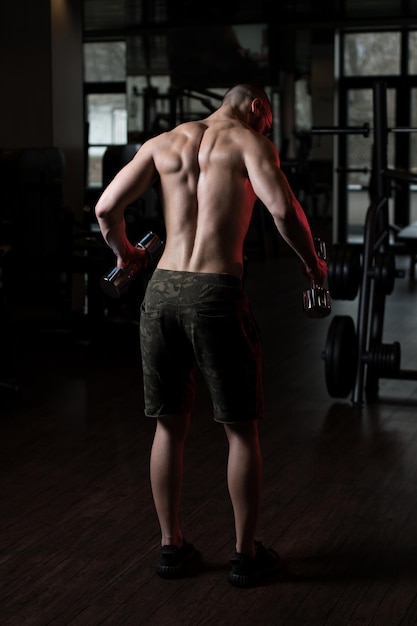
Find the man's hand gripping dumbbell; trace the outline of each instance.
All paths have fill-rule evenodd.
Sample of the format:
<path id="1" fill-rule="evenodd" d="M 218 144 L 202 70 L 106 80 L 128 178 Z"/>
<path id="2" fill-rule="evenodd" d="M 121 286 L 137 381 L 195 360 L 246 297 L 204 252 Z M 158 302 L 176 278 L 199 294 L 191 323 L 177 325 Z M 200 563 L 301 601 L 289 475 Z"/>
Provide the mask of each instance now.
<path id="1" fill-rule="evenodd" d="M 318 285 L 312 280 L 311 287 L 303 292 L 303 308 L 304 312 L 308 317 L 317 319 L 325 317 L 329 315 L 331 311 L 331 304 L 329 291 L 325 287 Z M 314 243 L 317 254 L 318 257 L 324 261 L 327 261 L 327 251 L 325 242 L 315 237 Z"/>
<path id="2" fill-rule="evenodd" d="M 139 271 L 148 266 L 149 263 L 156 262 L 161 255 L 164 244 L 162 240 L 155 234 L 151 230 L 136 243 L 134 247 L 137 251 L 137 261 L 132 263 L 125 267 L 116 266 L 100 279 L 100 284 L 104 292 L 112 298 L 116 298 L 123 294 L 129 287 L 131 278 Z"/>

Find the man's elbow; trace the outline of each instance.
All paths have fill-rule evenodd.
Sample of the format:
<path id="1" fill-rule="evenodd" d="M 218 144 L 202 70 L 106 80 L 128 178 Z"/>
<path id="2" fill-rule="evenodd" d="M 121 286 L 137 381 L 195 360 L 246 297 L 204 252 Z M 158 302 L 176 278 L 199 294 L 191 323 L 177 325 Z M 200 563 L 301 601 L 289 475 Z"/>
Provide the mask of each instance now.
<path id="1" fill-rule="evenodd" d="M 108 201 L 106 194 L 103 194 L 99 199 L 95 207 L 95 215 L 98 220 L 104 220 L 109 217 L 113 210 L 114 210 L 114 206 Z"/>
<path id="2" fill-rule="evenodd" d="M 286 203 L 282 203 L 271 212 L 275 221 L 275 223 L 283 226 L 289 221 L 290 221 L 293 216 L 293 210 L 290 205 Z"/>

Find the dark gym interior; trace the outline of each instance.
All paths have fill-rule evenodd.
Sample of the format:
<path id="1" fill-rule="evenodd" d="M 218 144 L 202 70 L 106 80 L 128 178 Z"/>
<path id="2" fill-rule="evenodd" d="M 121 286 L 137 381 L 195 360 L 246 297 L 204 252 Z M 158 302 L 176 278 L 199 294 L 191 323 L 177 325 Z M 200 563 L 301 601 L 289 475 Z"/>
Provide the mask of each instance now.
<path id="1" fill-rule="evenodd" d="M 229 0 L 202 3 L 183 0 L 40 0 L 30 3 L 19 0 L 1 3 L 2 95 L 0 109 L 0 502 L 0 621 L 2 626 L 219 624 L 277 626 L 417 625 L 417 299 L 415 267 L 417 260 L 417 143 L 417 90 L 417 2 L 354 0 L 326 3 Z M 283 567 L 256 589 L 235 590 L 226 581 L 235 534 L 226 481 L 227 438 L 213 419 L 208 393 L 200 380 L 186 453 L 182 519 L 185 533 L 203 553 L 194 577 L 173 581 L 160 580 L 154 570 L 160 534 L 149 485 L 149 455 L 155 424 L 144 417 L 138 328 L 140 304 L 150 272 L 136 275 L 128 292 L 116 300 L 105 295 L 99 280 L 114 264 L 114 257 L 100 237 L 93 208 L 104 186 L 134 154 L 143 139 L 217 106 L 221 93 L 238 80 L 263 83 L 274 105 L 274 139 L 281 156 L 282 166 L 306 212 L 314 236 L 327 243 L 330 315 L 312 320 L 303 309 L 303 294 L 308 287 L 297 257 L 277 234 L 264 207 L 256 204 L 245 246 L 245 283 L 262 335 L 266 416 L 260 426 L 265 473 L 259 536 L 281 554 Z M 89 80 L 85 67 L 88 45 L 126 42 L 125 77 Z M 94 103 L 105 97 L 125 97 L 121 120 L 128 119 L 125 140 L 101 141 L 92 138 Z M 132 241 L 150 229 L 163 237 L 164 226 L 155 197 L 149 195 L 128 208 L 127 225 Z M 262 62 L 248 53 L 241 65 L 222 48 L 223 35 L 233 30 L 251 35 L 251 29 L 264 37 Z M 383 55 L 351 46 L 353 41 L 398 42 Z M 93 184 L 92 155 L 100 154 L 98 183 Z M 142 115 L 132 119 L 137 102 Z M 398 57 L 398 69 L 386 69 Z M 166 76 L 171 87 L 160 90 Z"/>

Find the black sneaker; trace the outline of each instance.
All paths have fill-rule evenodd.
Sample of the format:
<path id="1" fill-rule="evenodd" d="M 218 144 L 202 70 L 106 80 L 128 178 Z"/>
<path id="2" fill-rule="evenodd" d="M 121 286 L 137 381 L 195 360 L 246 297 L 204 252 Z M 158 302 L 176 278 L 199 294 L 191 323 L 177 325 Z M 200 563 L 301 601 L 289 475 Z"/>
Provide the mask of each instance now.
<path id="1" fill-rule="evenodd" d="M 166 545 L 161 548 L 159 561 L 156 568 L 156 572 L 160 577 L 168 579 L 174 579 L 183 577 L 186 572 L 187 562 L 196 556 L 197 553 L 193 545 L 184 540 L 181 549 L 174 545 Z"/>
<path id="2" fill-rule="evenodd" d="M 255 549 L 256 555 L 253 557 L 237 552 L 231 560 L 232 567 L 228 577 L 228 582 L 234 586 L 242 588 L 252 587 L 258 583 L 262 575 L 277 567 L 279 560 L 278 554 L 271 548 L 265 548 L 261 542 L 255 540 Z"/>

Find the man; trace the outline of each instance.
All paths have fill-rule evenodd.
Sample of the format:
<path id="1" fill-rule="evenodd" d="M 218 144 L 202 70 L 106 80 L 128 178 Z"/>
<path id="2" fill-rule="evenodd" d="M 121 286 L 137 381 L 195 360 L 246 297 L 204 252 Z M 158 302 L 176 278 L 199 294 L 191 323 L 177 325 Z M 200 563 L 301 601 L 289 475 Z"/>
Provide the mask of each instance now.
<path id="1" fill-rule="evenodd" d="M 151 453 L 150 474 L 153 497 L 161 531 L 161 545 L 157 573 L 164 578 L 183 576 L 188 561 L 196 554 L 194 547 L 185 541 L 179 522 L 183 452 L 190 421 L 193 396 L 193 371 L 195 364 L 199 367 L 211 393 L 215 420 L 223 424 L 229 443 L 227 478 L 235 522 L 236 544 L 228 581 L 236 587 L 248 587 L 257 583 L 262 574 L 278 564 L 278 554 L 255 539 L 260 503 L 262 464 L 257 422 L 262 416 L 261 358 L 259 336 L 246 294 L 242 291 L 243 247 L 256 198 L 260 200 L 270 212 L 280 234 L 299 256 L 306 275 L 318 285 L 323 285 L 327 271 L 326 263 L 317 257 L 311 232 L 305 214 L 281 170 L 277 150 L 268 137 L 272 124 L 271 104 L 263 89 L 253 85 L 239 84 L 228 90 L 219 108 L 205 119 L 184 123 L 145 142 L 131 162 L 120 171 L 101 196 L 96 207 L 96 214 L 103 237 L 114 252 L 120 268 L 133 264 L 141 268 L 146 262 L 144 252 L 136 248 L 125 236 L 124 209 L 153 184 L 158 185 L 166 229 L 165 249 L 149 282 L 142 305 L 140 327 L 146 416 L 156 418 L 156 429 Z"/>

